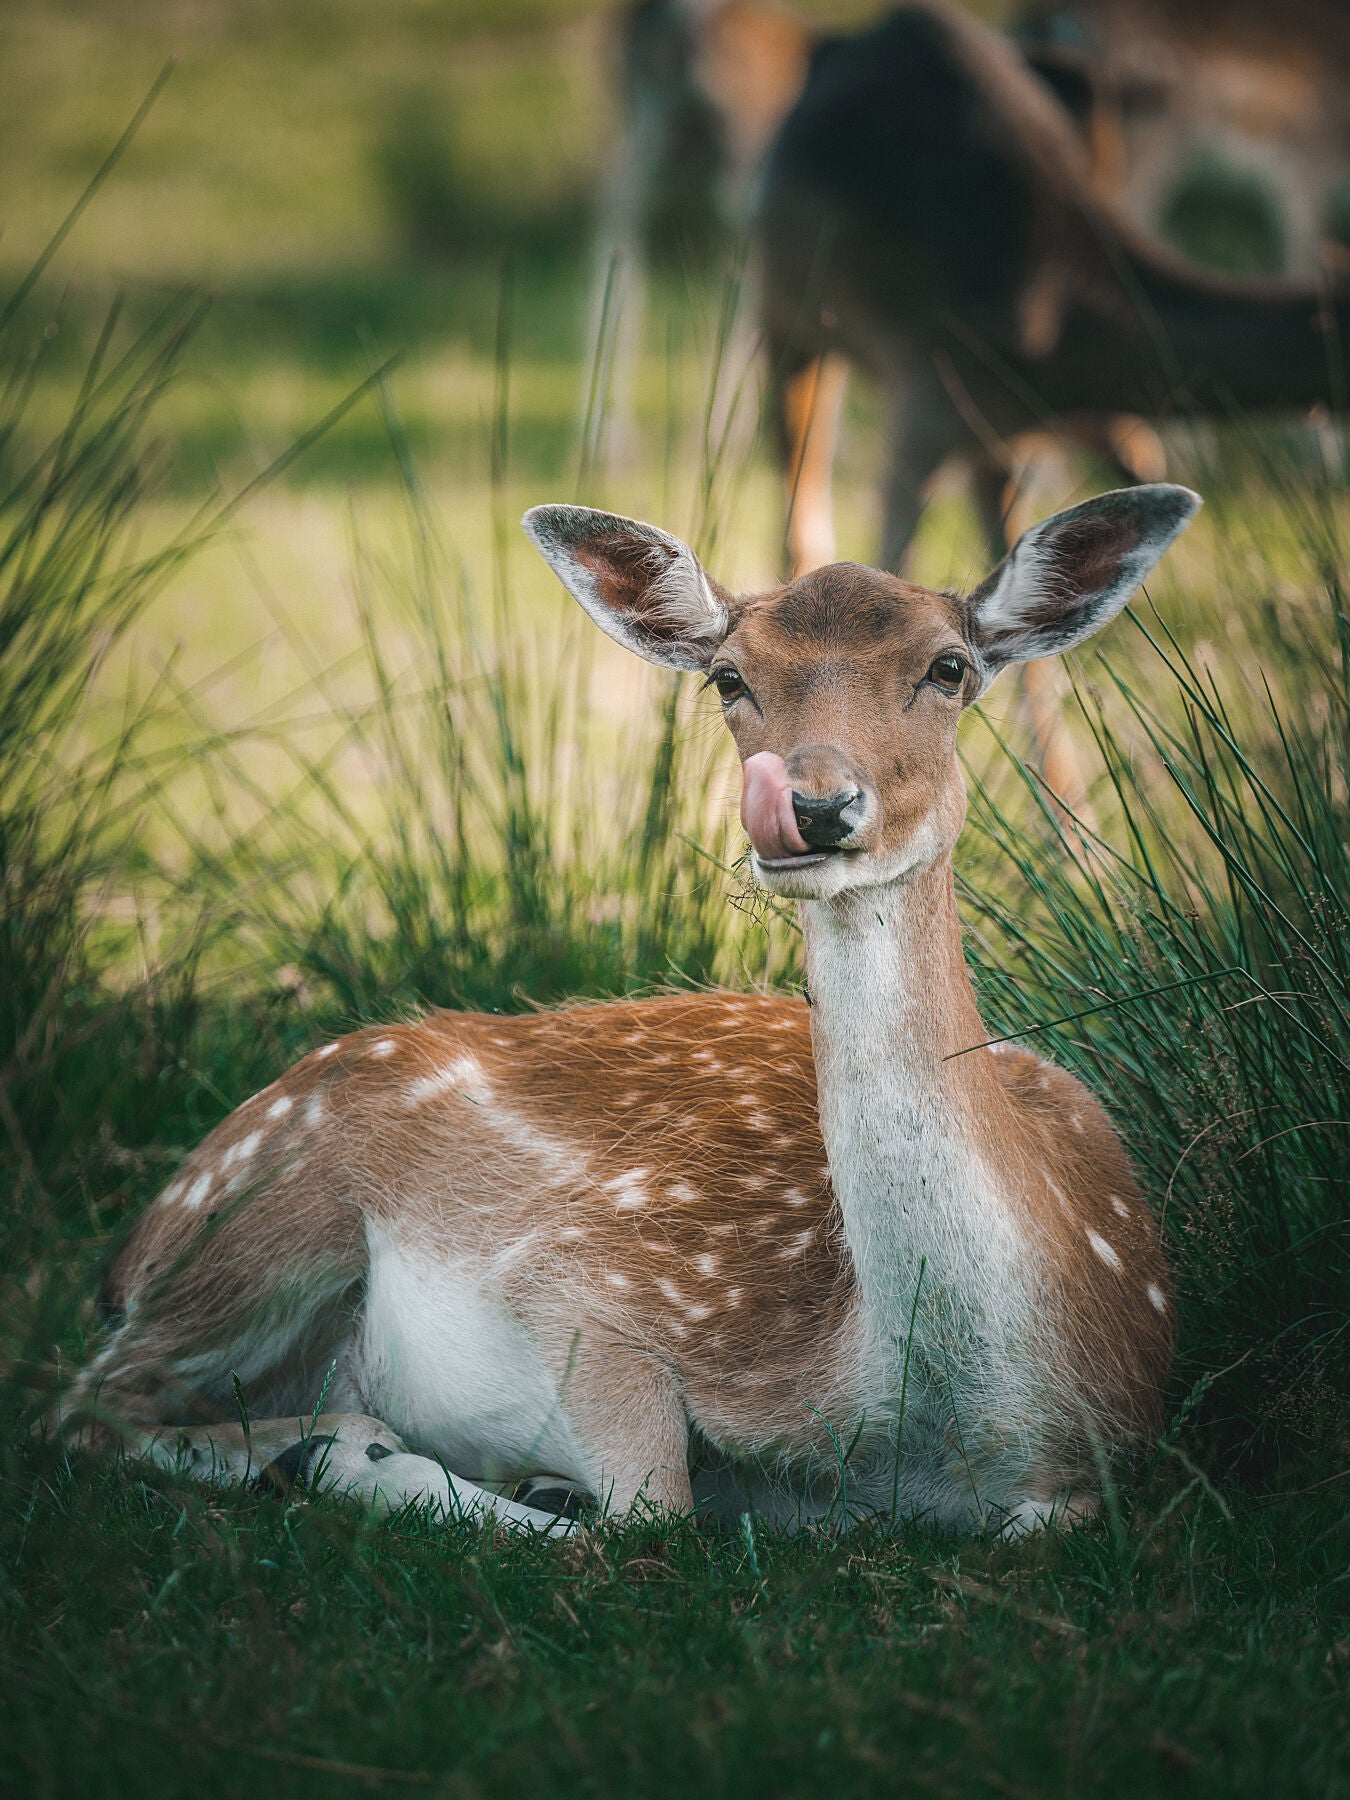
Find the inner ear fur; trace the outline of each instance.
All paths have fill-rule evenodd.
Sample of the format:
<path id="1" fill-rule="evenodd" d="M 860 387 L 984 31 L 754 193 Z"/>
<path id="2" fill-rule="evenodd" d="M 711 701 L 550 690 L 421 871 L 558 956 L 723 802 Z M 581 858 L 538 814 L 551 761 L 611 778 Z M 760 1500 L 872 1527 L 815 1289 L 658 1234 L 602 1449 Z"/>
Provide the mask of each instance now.
<path id="1" fill-rule="evenodd" d="M 586 508 L 564 505 L 544 505 L 531 508 L 521 521 L 526 532 L 567 589 L 599 627 L 623 646 L 652 662 L 674 669 L 705 670 L 728 628 L 730 596 L 709 578 L 691 549 L 683 541 L 645 522 Z"/>
<path id="2" fill-rule="evenodd" d="M 1118 614 L 1175 538 L 1186 527 L 1202 503 L 1189 489 L 1169 484 L 1148 484 L 1107 493 L 1046 519 L 1026 532 L 1006 559 L 969 598 L 971 640 L 985 661 L 988 680 L 1007 664 L 1057 654 L 1084 640 Z"/>

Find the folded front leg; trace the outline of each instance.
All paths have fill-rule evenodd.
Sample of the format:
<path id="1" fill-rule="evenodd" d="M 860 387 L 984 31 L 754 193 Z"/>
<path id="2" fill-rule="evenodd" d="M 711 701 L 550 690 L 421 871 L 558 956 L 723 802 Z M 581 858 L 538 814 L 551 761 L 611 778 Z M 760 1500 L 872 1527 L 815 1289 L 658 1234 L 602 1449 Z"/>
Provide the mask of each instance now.
<path id="1" fill-rule="evenodd" d="M 296 1489 L 332 1493 L 358 1502 L 383 1517 L 410 1504 L 430 1507 L 442 1517 L 484 1523 L 495 1520 L 552 1536 L 566 1535 L 575 1528 L 572 1521 L 498 1495 L 448 1472 L 435 1459 L 409 1451 L 400 1438 L 378 1419 L 358 1414 L 322 1414 L 314 1421 L 270 1420 L 242 1425 L 225 1423 L 163 1430 L 143 1436 L 132 1449 L 160 1466 L 180 1470 L 205 1481 L 255 1482 L 286 1491 Z"/>

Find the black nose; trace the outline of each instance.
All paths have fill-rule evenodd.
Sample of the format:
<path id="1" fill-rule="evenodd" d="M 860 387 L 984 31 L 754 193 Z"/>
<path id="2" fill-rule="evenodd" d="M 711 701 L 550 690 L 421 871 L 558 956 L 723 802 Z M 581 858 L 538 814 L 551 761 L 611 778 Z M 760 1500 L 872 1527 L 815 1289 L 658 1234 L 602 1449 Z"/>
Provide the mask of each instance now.
<path id="1" fill-rule="evenodd" d="M 798 828 L 804 840 L 813 848 L 829 848 L 837 845 L 851 833 L 857 825 L 856 804 L 862 797 L 859 789 L 851 786 L 825 798 L 812 798 L 793 789 L 791 800 Z M 853 817 L 844 818 L 850 808 L 856 809 Z"/>

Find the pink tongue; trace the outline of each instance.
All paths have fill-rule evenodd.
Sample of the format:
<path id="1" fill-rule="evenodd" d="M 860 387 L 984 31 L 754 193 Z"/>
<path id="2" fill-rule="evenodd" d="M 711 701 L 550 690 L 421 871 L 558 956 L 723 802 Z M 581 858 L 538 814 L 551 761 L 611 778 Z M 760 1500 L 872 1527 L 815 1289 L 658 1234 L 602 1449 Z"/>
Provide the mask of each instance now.
<path id="1" fill-rule="evenodd" d="M 791 785 L 783 761 L 771 752 L 760 752 L 743 763 L 743 788 L 740 811 L 741 820 L 758 855 L 768 861 L 806 852 L 810 849 L 798 830 L 791 802 Z"/>

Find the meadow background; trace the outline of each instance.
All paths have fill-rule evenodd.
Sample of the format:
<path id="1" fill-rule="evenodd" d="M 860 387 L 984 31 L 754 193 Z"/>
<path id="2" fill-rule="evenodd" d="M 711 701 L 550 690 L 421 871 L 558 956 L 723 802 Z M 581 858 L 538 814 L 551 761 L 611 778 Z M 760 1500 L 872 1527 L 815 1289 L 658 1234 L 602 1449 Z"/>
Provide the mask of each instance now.
<path id="1" fill-rule="evenodd" d="M 688 536 L 731 586 L 774 579 L 782 535 L 734 244 L 678 238 L 656 273 L 622 419 L 591 347 L 595 186 L 615 126 L 610 12 L 561 0 L 138 4 L 13 0 L 0 19 L 0 1537 L 0 1785 L 28 1794 L 428 1788 L 438 1792 L 847 1793 L 1348 1792 L 1350 1353 L 1346 1153 L 1350 1124 L 1350 689 L 1345 438 L 1332 426 L 1174 427 L 1172 467 L 1208 504 L 1129 617 L 1077 659 L 1063 711 L 1092 783 L 1077 824 L 1040 787 L 1013 686 L 965 726 L 973 814 L 959 855 L 972 955 L 992 1029 L 1029 1030 L 1108 1101 L 1162 1217 L 1181 1292 L 1182 1340 L 1163 1445 L 1113 1491 L 1102 1527 L 1033 1544 L 726 1535 L 651 1522 L 607 1527 L 559 1551 L 406 1518 L 377 1527 L 332 1506 L 199 1490 L 161 1474 L 70 1458 L 30 1433 L 60 1372 L 94 1337 L 98 1273 L 132 1219 L 204 1130 L 324 1035 L 428 1003 L 495 1008 L 696 981 L 796 984 L 795 931 L 745 892 L 730 762 L 711 700 L 624 657 L 580 618 L 516 529 L 526 504 L 570 497 L 651 517 Z M 878 421 L 855 383 L 837 478 L 842 553 L 871 555 Z M 916 554 L 920 579 L 959 586 L 982 574 L 966 497 L 953 481 L 929 508 Z M 1056 460 L 1038 478 L 1046 511 L 1102 484 L 1090 465 Z M 171 55 L 179 60 L 104 180 L 97 173 Z"/>

